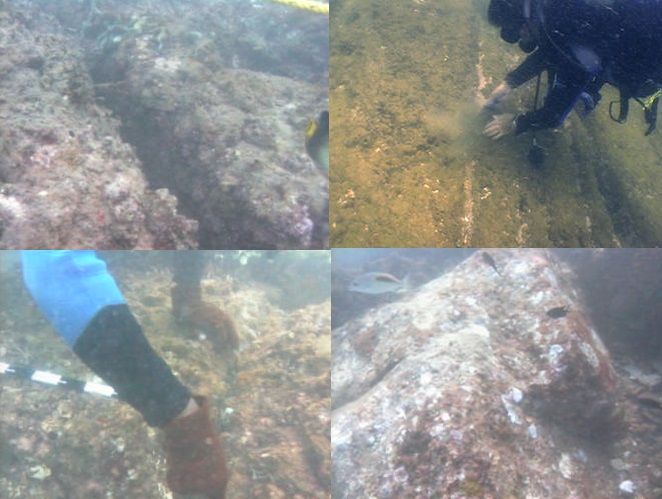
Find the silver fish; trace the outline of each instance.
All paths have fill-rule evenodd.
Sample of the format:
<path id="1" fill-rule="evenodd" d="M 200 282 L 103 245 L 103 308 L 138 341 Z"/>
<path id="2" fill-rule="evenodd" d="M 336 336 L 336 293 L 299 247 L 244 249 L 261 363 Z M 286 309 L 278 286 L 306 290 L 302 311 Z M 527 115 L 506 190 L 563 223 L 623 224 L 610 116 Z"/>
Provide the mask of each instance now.
<path id="1" fill-rule="evenodd" d="M 387 273 L 373 272 L 369 272 L 355 278 L 349 287 L 350 291 L 367 294 L 402 293 L 407 292 L 410 288 L 407 275 L 402 281 Z"/>

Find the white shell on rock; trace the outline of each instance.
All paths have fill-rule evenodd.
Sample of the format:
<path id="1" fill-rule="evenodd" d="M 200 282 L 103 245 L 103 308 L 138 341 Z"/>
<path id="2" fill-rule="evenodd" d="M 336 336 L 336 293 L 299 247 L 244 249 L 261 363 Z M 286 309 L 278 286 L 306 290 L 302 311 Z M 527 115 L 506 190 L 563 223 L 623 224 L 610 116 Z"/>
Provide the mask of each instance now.
<path id="1" fill-rule="evenodd" d="M 619 490 L 624 493 L 629 494 L 630 494 L 634 493 L 635 487 L 633 482 L 629 480 L 625 480 L 619 484 Z"/>
<path id="2" fill-rule="evenodd" d="M 38 465 L 30 468 L 30 476 L 35 479 L 39 480 L 43 480 L 47 478 L 52 474 L 50 468 L 44 465 Z"/>

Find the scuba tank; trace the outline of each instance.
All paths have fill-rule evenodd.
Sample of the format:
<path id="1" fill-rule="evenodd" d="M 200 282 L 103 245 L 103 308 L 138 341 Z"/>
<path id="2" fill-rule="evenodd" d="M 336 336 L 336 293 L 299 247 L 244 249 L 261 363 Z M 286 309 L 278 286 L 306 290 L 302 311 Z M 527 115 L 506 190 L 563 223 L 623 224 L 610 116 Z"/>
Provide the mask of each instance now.
<path id="1" fill-rule="evenodd" d="M 524 0 L 524 4 L 530 3 L 533 8 L 542 6 L 537 13 L 542 33 L 549 44 L 569 62 L 581 68 L 587 73 L 593 75 L 618 88 L 620 99 L 609 104 L 609 114 L 612 120 L 622 124 L 627 120 L 630 99 L 636 100 L 642 108 L 648 128 L 644 135 L 649 136 L 656 128 L 658 104 L 662 91 L 662 0 Z M 621 105 L 617 116 L 614 108 L 617 103 Z"/>
<path id="2" fill-rule="evenodd" d="M 613 62 L 609 82 L 619 89 L 619 101 L 612 101 L 609 106 L 610 119 L 622 124 L 627 120 L 630 98 L 641 106 L 648 128 L 644 135 L 649 136 L 656 128 L 659 100 L 662 96 L 662 0 L 616 0 L 613 7 L 618 13 L 620 23 L 619 27 L 620 31 L 616 45 L 618 58 Z M 620 104 L 618 114 L 614 110 L 616 104 Z"/>

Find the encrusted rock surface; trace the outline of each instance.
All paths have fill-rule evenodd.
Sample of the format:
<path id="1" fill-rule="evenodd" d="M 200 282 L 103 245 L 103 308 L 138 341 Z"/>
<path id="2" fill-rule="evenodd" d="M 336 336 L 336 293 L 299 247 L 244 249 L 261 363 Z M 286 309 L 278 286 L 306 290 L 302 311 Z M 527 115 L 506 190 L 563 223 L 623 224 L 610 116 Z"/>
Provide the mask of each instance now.
<path id="1" fill-rule="evenodd" d="M 304 133 L 308 120 L 328 105 L 328 17 L 288 7 L 254 2 L 156 1 L 144 0 L 128 4 L 118 0 L 44 2 L 21 0 L 0 9 L 1 79 L 0 118 L 0 248 L 40 248 L 183 249 L 198 247 L 205 249 L 320 249 L 328 243 L 328 181 L 304 152 Z"/>
<path id="2" fill-rule="evenodd" d="M 178 214 L 176 200 L 165 188 L 155 191 L 149 188 L 140 168 L 141 164 L 130 146 L 123 142 L 119 133 L 119 122 L 94 102 L 92 83 L 83 64 L 83 55 L 54 19 L 32 4 L 23 2 L 20 8 L 16 6 L 0 12 L 0 34 L 3 51 L 0 67 L 0 118 L 0 248 L 56 248 L 187 249 L 197 246 L 197 222 Z"/>
<path id="3" fill-rule="evenodd" d="M 91 15 L 84 42 L 88 67 L 104 103 L 123 121 L 122 136 L 135 147 L 151 185 L 169 188 L 181 201 L 183 210 L 200 222 L 200 247 L 205 248 L 307 249 L 324 247 L 328 228 L 328 183 L 326 177 L 314 168 L 303 147 L 307 121 L 320 110 L 328 107 L 327 62 L 328 18 L 275 4 L 225 1 L 214 4 L 197 0 L 189 2 L 173 2 L 159 13 L 149 8 L 149 1 L 138 5 L 131 18 L 118 1 L 113 4 L 123 12 L 113 22 L 122 29 L 121 35 L 110 41 L 96 30 L 108 29 L 109 23 L 103 15 Z M 63 22 L 70 21 L 74 6 L 59 15 Z"/>
<path id="4" fill-rule="evenodd" d="M 332 446 L 334 497 L 540 498 L 545 497 L 584 498 L 618 498 L 621 476 L 609 463 L 616 442 L 625 430 L 618 378 L 608 354 L 584 308 L 572 271 L 545 250 L 489 250 L 477 252 L 453 270 L 393 302 L 374 309 L 333 331 L 332 402 Z M 618 445 L 619 456 L 632 455 L 637 443 Z M 634 478 L 643 496 L 646 480 Z"/>

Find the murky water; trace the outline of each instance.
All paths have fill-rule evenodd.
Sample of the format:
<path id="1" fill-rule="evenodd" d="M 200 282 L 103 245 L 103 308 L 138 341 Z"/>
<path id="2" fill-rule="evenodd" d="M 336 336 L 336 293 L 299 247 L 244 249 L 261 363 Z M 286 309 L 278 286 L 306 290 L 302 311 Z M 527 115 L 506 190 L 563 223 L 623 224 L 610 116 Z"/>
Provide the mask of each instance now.
<path id="1" fill-rule="evenodd" d="M 658 245 L 662 240 L 662 199 L 657 195 L 662 185 L 662 144 L 658 133 L 644 137 L 646 126 L 639 108 L 632 105 L 629 122 L 621 126 L 609 120 L 608 103 L 619 98 L 614 88 L 603 88 L 603 99 L 593 114 L 583 120 L 573 112 L 562 129 L 537 133 L 537 141 L 547 152 L 543 167 L 533 168 L 526 159 L 533 140 L 529 133 L 495 142 L 480 133 L 491 116 L 480 109 L 491 91 L 522 58 L 523 52 L 504 43 L 486 20 L 487 0 L 433 2 L 424 0 L 346 0 L 332 6 L 330 77 L 331 107 L 331 246 L 435 246 L 494 247 L 527 246 L 561 247 Z M 500 112 L 520 113 L 532 109 L 535 81 L 519 89 L 502 105 Z"/>

